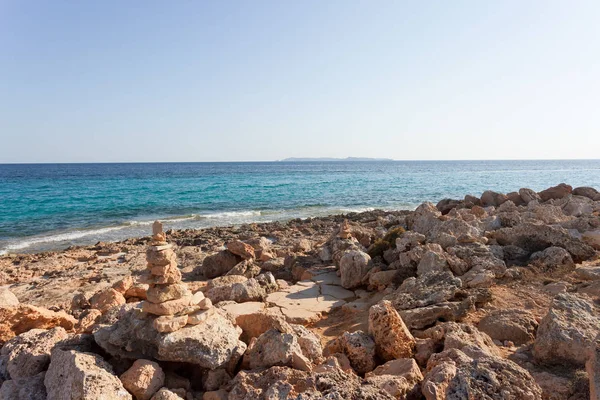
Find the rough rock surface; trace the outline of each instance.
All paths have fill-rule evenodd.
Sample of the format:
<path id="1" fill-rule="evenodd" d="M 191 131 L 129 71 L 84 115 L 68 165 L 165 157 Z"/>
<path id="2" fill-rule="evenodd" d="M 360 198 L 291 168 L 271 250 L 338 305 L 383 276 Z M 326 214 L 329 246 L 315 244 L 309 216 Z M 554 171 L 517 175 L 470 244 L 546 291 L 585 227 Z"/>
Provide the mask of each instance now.
<path id="1" fill-rule="evenodd" d="M 376 344 L 376 350 L 378 355 L 385 361 L 401 358 L 409 358 L 413 355 L 415 344 L 415 340 L 397 312 L 389 301 L 383 301 L 371 307 L 369 313 L 369 332 L 373 337 Z"/>
<path id="2" fill-rule="evenodd" d="M 341 283 L 344 288 L 351 289 L 361 285 L 363 277 L 365 276 L 369 269 L 371 259 L 369 255 L 359 250 L 354 250 L 344 253 L 340 260 L 339 265 L 341 276 Z"/>
<path id="3" fill-rule="evenodd" d="M 120 376 L 120 379 L 124 387 L 138 400 L 150 400 L 155 393 L 165 384 L 165 375 L 161 367 L 157 363 L 147 360 L 137 359 L 129 369 Z"/>
<path id="4" fill-rule="evenodd" d="M 68 335 L 63 328 L 58 327 L 49 330 L 37 329 L 33 329 L 18 336 L 12 339 L 5 344 L 0 351 L 0 364 L 5 365 L 7 372 L 11 379 L 15 379 L 31 377 L 40 373 L 46 370 L 50 362 L 50 357 L 51 351 L 58 342 L 67 339 Z"/>
<path id="5" fill-rule="evenodd" d="M 427 368 L 427 372 L 422 383 L 422 392 L 427 400 L 454 400 L 471 399 L 494 400 L 498 398 L 509 399 L 521 399 L 542 400 L 542 391 L 530 374 L 513 362 L 497 357 L 486 356 L 475 360 L 459 350 L 453 349 L 435 355 L 430 359 Z"/>
<path id="6" fill-rule="evenodd" d="M 593 343 L 600 329 L 600 319 L 595 312 L 594 306 L 588 301 L 575 295 L 564 293 L 555 297 L 549 311 L 540 324 L 534 344 L 533 353 L 536 359 L 544 363 L 555 364 L 569 363 L 583 366 L 587 359 L 588 350 Z"/>
<path id="7" fill-rule="evenodd" d="M 112 367 L 98 355 L 71 350 L 67 351 L 57 350 L 52 353 L 51 362 L 44 380 L 48 398 L 55 400 L 70 400 L 74 399 L 91 400 L 99 399 L 114 400 L 131 400 L 132 397 L 123 386 L 121 382 L 113 373 Z"/>
<path id="8" fill-rule="evenodd" d="M 479 330 L 488 334 L 491 338 L 503 342 L 507 340 L 519 345 L 534 341 L 535 335 L 538 325 L 537 321 L 533 315 L 528 311 L 515 309 L 505 309 L 493 311 L 483 318 L 478 325 Z"/>

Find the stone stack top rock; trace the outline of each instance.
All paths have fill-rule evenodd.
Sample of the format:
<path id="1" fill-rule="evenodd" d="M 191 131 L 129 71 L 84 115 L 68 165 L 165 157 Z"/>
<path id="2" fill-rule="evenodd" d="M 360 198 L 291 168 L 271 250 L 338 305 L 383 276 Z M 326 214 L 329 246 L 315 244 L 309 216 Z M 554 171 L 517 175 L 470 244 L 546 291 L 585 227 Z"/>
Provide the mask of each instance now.
<path id="1" fill-rule="evenodd" d="M 342 239 L 349 239 L 352 237 L 350 225 L 347 219 L 344 219 L 343 223 L 341 225 L 339 230 L 338 237 Z"/>
<path id="2" fill-rule="evenodd" d="M 167 241 L 161 224 L 158 220 L 152 225 L 153 233 L 152 240 L 146 252 L 149 274 L 150 272 L 149 287 L 146 293 L 146 300 L 142 302 L 142 310 L 146 313 L 154 316 L 153 327 L 160 333 L 174 332 L 189 324 L 196 325 L 206 320 L 212 311 L 212 303 L 210 299 L 206 298 L 202 292 L 192 293 L 186 283 L 182 282 L 182 276 L 177 266 L 176 255 L 171 246 Z"/>

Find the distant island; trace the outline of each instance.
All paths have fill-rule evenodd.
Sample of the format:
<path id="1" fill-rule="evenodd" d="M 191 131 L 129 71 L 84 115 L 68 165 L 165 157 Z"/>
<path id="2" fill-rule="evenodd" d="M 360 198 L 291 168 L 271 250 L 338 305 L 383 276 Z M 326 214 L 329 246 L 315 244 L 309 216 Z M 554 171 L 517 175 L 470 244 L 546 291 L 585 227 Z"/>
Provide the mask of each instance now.
<path id="1" fill-rule="evenodd" d="M 317 158 L 300 158 L 293 157 L 279 160 L 276 161 L 283 162 L 312 162 L 335 161 L 347 161 L 354 162 L 375 161 L 394 161 L 393 159 L 381 158 L 352 157 L 342 158 L 329 158 L 325 157 Z"/>

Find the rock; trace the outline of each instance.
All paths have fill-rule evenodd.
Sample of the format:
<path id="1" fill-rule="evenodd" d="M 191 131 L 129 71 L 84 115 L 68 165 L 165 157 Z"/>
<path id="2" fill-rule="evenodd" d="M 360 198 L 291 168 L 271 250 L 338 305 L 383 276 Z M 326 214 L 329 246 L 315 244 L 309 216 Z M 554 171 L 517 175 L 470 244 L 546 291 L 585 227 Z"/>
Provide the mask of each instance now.
<path id="1" fill-rule="evenodd" d="M 462 283 L 461 279 L 454 277 L 451 272 L 444 271 L 442 272 L 434 272 L 423 275 L 416 278 L 410 278 L 406 279 L 394 294 L 389 297 L 396 309 L 404 310 L 427 306 L 443 302 L 454 298 L 457 292 L 461 288 Z"/>
<path id="2" fill-rule="evenodd" d="M 554 187 L 549 188 L 538 193 L 540 197 L 542 202 L 545 202 L 552 199 L 560 199 L 571 194 L 573 190 L 571 186 L 564 183 L 562 183 Z"/>
<path id="3" fill-rule="evenodd" d="M 508 198 L 506 195 L 489 190 L 483 193 L 481 197 L 481 203 L 483 207 L 493 206 L 494 208 L 499 206 L 508 200 Z"/>
<path id="4" fill-rule="evenodd" d="M 527 204 L 533 201 L 541 201 L 541 199 L 539 195 L 534 191 L 530 189 L 526 188 L 523 188 L 519 190 L 519 194 L 525 204 Z"/>
<path id="5" fill-rule="evenodd" d="M 144 359 L 140 359 L 135 361 L 129 369 L 120 376 L 120 379 L 126 389 L 138 400 L 150 400 L 155 393 L 164 385 L 165 379 L 165 375 L 162 369 L 157 363 Z"/>
<path id="6" fill-rule="evenodd" d="M 444 350 L 456 349 L 476 360 L 482 357 L 493 356 L 491 357 L 499 356 L 500 354 L 492 339 L 486 334 L 480 331 L 471 324 L 463 323 L 448 322 L 430 329 L 434 330 L 441 329 L 444 337 Z"/>
<path id="7" fill-rule="evenodd" d="M 83 399 L 87 400 L 104 399 L 109 400 L 132 399 L 132 397 L 123 386 L 121 382 L 113 373 L 112 367 L 99 356 L 91 353 L 80 352 L 73 350 L 57 350 L 52 353 L 50 365 L 44 379 L 48 399 L 57 400 Z"/>
<path id="8" fill-rule="evenodd" d="M 156 318 L 153 322 L 153 326 L 155 330 L 161 333 L 165 333 L 174 332 L 184 327 L 188 322 L 188 315 L 177 316 L 165 315 Z"/>
<path id="9" fill-rule="evenodd" d="M 552 246 L 562 247 L 570 253 L 575 263 L 578 263 L 590 259 L 595 255 L 594 249 L 581 241 L 572 237 L 567 230 L 553 226 L 543 225 L 538 225 L 530 223 L 524 223 L 511 228 L 503 228 L 493 232 L 493 236 L 500 245 L 516 245 L 530 252 L 540 251 Z"/>
<path id="10" fill-rule="evenodd" d="M 573 188 L 572 194 L 574 195 L 586 197 L 592 200 L 598 201 L 600 197 L 600 193 L 595 189 L 591 187 L 578 187 L 574 189 Z"/>
<path id="11" fill-rule="evenodd" d="M 149 289 L 149 285 L 144 283 L 134 283 L 127 291 L 124 295 L 125 299 L 134 298 L 144 300 L 146 299 L 146 294 Z"/>
<path id="12" fill-rule="evenodd" d="M 37 329 L 33 329 L 9 340 L 2 348 L 0 352 L 0 364 L 4 364 L 11 379 L 29 378 L 38 374 L 46 370 L 50 362 L 50 354 L 55 345 L 61 341 L 67 339 L 68 336 L 64 328 L 58 327 L 49 330 Z"/>
<path id="13" fill-rule="evenodd" d="M 226 246 L 228 251 L 240 257 L 245 260 L 250 259 L 254 259 L 255 255 L 254 248 L 249 244 L 247 244 L 239 240 L 234 240 L 227 243 Z"/>
<path id="14" fill-rule="evenodd" d="M 293 251 L 297 253 L 302 253 L 310 251 L 312 247 L 312 243 L 307 239 L 303 238 L 295 241 L 293 245 Z"/>
<path id="15" fill-rule="evenodd" d="M 0 345 L 4 344 L 6 341 L 15 336 L 32 329 L 50 329 L 59 326 L 69 331 L 73 329 L 78 320 L 64 312 L 56 312 L 43 308 L 25 304 L 20 304 L 16 306 L 0 307 Z"/>
<path id="16" fill-rule="evenodd" d="M 166 388 L 162 388 L 152 396 L 151 400 L 178 400 L 185 399 L 176 393 L 173 391 Z"/>
<path id="17" fill-rule="evenodd" d="M 223 369 L 219 369 L 215 370 L 211 370 L 207 372 L 205 379 L 203 379 L 203 386 L 206 391 L 215 391 L 227 385 L 231 381 L 231 376 Z"/>
<path id="18" fill-rule="evenodd" d="M 248 278 L 253 278 L 259 275 L 261 271 L 261 267 L 254 263 L 254 259 L 248 259 L 239 263 L 229 271 L 228 271 L 226 275 L 240 275 L 244 276 Z"/>
<path id="19" fill-rule="evenodd" d="M 403 252 L 408 251 L 420 245 L 425 243 L 426 239 L 425 235 L 415 232 L 409 231 L 405 231 L 400 237 L 396 239 L 395 244 L 398 252 Z"/>
<path id="20" fill-rule="evenodd" d="M 240 275 L 233 275 L 230 277 L 238 277 L 243 278 L 242 282 L 221 285 L 213 287 L 207 291 L 206 296 L 211 299 L 212 302 L 216 304 L 222 301 L 234 301 L 240 303 L 254 301 L 262 301 L 266 296 L 266 291 L 260 284 L 258 280 L 254 278 L 248 279 Z"/>
<path id="21" fill-rule="evenodd" d="M 357 374 L 362 375 L 373 370 L 376 366 L 376 345 L 372 338 L 369 335 L 362 331 L 356 331 L 352 333 L 346 332 L 336 339 L 333 343 L 328 346 L 330 349 L 329 353 L 336 352 L 340 352 L 346 355 Z"/>
<path id="22" fill-rule="evenodd" d="M 431 203 L 427 202 L 420 205 L 407 219 L 407 224 L 409 229 L 416 232 L 425 235 L 427 235 L 436 227 L 441 224 L 440 216 L 441 218 L 441 212 Z"/>
<path id="23" fill-rule="evenodd" d="M 542 251 L 533 253 L 530 258 L 531 263 L 544 271 L 554 271 L 560 268 L 574 268 L 574 262 L 568 251 L 560 247 L 552 246 Z"/>
<path id="24" fill-rule="evenodd" d="M 213 313 L 206 321 L 197 325 L 188 325 L 178 331 L 169 333 L 158 333 L 152 326 L 152 320 L 144 317 L 139 309 L 130 309 L 120 315 L 113 325 L 102 326 L 94 332 L 94 337 L 97 343 L 108 353 L 116 357 L 134 359 L 143 358 L 156 359 L 162 361 L 184 362 L 197 365 L 203 368 L 214 369 L 224 366 L 238 353 L 240 348 L 245 349 L 245 344 L 238 340 L 239 332 L 230 321 L 217 313 Z"/>
<path id="25" fill-rule="evenodd" d="M 117 307 L 126 303 L 125 297 L 119 292 L 112 288 L 108 288 L 101 291 L 92 296 L 90 300 L 90 304 L 93 309 L 97 309 L 104 313 L 114 307 Z"/>
<path id="26" fill-rule="evenodd" d="M 385 391 L 369 383 L 365 383 L 354 374 L 348 374 L 334 367 L 325 372 L 317 373 L 310 373 L 286 367 L 276 367 L 258 371 L 240 371 L 233 380 L 227 400 L 274 399 L 331 399 L 390 400 L 394 398 Z"/>
<path id="27" fill-rule="evenodd" d="M 592 231 L 584 232 L 582 235 L 582 240 L 587 244 L 591 246 L 596 250 L 600 250 L 600 230 L 594 230 Z"/>
<path id="28" fill-rule="evenodd" d="M 147 300 L 152 303 L 163 303 L 171 300 L 175 300 L 180 299 L 184 297 L 191 296 L 191 292 L 184 283 L 177 283 L 175 284 L 170 284 L 156 285 L 148 289 L 146 295 Z"/>
<path id="29" fill-rule="evenodd" d="M 279 308 L 275 307 L 254 311 L 247 313 L 241 313 L 235 316 L 236 323 L 243 331 L 242 338 L 247 344 L 251 338 L 258 337 L 262 334 L 271 329 L 275 329 L 280 330 L 281 326 L 287 324 L 285 317 Z M 249 304 L 257 304 L 255 303 L 243 303 L 244 305 Z M 263 306 L 263 303 L 259 303 Z"/>
<path id="30" fill-rule="evenodd" d="M 321 345 L 320 338 L 315 334 L 303 326 L 296 324 L 290 324 L 291 327 L 297 338 L 298 343 L 302 351 L 302 354 L 306 357 L 312 362 L 316 364 L 320 363 L 323 359 L 323 349 Z"/>
<path id="31" fill-rule="evenodd" d="M 448 199 L 444 199 L 442 200 L 436 204 L 436 208 L 440 211 L 442 215 L 444 215 L 448 214 L 451 210 L 461 206 L 464 202 L 460 200 Z"/>
<path id="32" fill-rule="evenodd" d="M 222 389 L 215 391 L 211 391 L 205 392 L 202 398 L 202 400 L 228 400 L 229 398 L 229 392 L 226 391 Z"/>
<path id="33" fill-rule="evenodd" d="M 132 276 L 130 275 L 129 275 L 116 282 L 112 285 L 112 288 L 122 295 L 125 295 L 130 288 L 134 285 L 134 281 Z"/>
<path id="34" fill-rule="evenodd" d="M 160 316 L 167 315 L 175 315 L 183 312 L 187 310 L 191 304 L 193 295 L 189 295 L 175 300 L 171 300 L 161 303 L 153 303 L 149 301 L 142 301 L 142 310 L 147 313 Z"/>
<path id="35" fill-rule="evenodd" d="M 592 344 L 600 328 L 600 319 L 591 303 L 575 295 L 564 293 L 555 297 L 549 311 L 540 324 L 534 344 L 533 353 L 536 359 L 544 363 L 553 364 L 570 364 L 583 366 L 587 358 L 587 350 Z"/>
<path id="36" fill-rule="evenodd" d="M 370 268 L 371 259 L 368 254 L 359 250 L 353 250 L 345 253 L 340 260 L 339 264 L 339 268 L 341 275 L 342 286 L 347 289 L 351 289 L 361 285 L 363 277 L 364 277 Z"/>
<path id="37" fill-rule="evenodd" d="M 415 360 L 411 358 L 402 358 L 393 360 L 379 366 L 371 372 L 367 373 L 365 377 L 367 382 L 382 388 L 392 396 L 397 399 L 409 399 L 420 398 L 420 383 L 424 378 Z"/>
<path id="38" fill-rule="evenodd" d="M 593 341 L 588 349 L 587 360 L 585 365 L 587 373 L 589 378 L 590 392 L 590 399 L 595 400 L 600 399 L 600 334 Z"/>
<path id="39" fill-rule="evenodd" d="M 31 377 L 22 378 L 9 380 L 0 385 L 0 400 L 42 400 L 47 398 L 46 390 L 44 383 L 45 372 L 40 372 L 40 373 Z"/>
<path id="40" fill-rule="evenodd" d="M 376 350 L 378 355 L 385 361 L 400 358 L 409 358 L 413 355 L 415 344 L 415 339 L 405 325 L 400 316 L 389 301 L 384 301 L 372 306 L 369 311 L 369 332 L 373 337 L 376 344 Z"/>
<path id="41" fill-rule="evenodd" d="M 213 255 L 206 257 L 203 262 L 202 267 L 202 272 L 205 277 L 210 279 L 218 277 L 223 275 L 230 271 L 231 269 L 241 261 L 241 259 L 232 253 L 228 251 L 223 250 Z"/>
<path id="42" fill-rule="evenodd" d="M 259 336 L 257 340 L 251 344 L 247 351 L 245 356 L 251 369 L 266 368 L 274 366 L 288 366 L 298 369 L 310 371 L 310 362 L 304 356 L 295 334 L 291 333 L 284 333 L 271 329 Z"/>
<path id="43" fill-rule="evenodd" d="M 600 265 L 597 266 L 579 267 L 575 269 L 574 275 L 578 278 L 580 279 L 587 280 L 600 280 Z"/>
<path id="44" fill-rule="evenodd" d="M 420 261 L 417 267 L 417 275 L 423 275 L 427 273 L 444 271 L 449 269 L 448 263 L 443 255 L 437 252 L 433 251 L 427 251 L 423 256 Z"/>
<path id="45" fill-rule="evenodd" d="M 214 308 L 208 308 L 210 309 L 197 311 L 193 313 L 187 315 L 187 324 L 192 325 L 197 325 L 203 323 L 209 319 L 214 313 Z"/>
<path id="46" fill-rule="evenodd" d="M 506 194 L 508 201 L 510 201 L 516 205 L 517 206 L 519 206 L 527 204 L 522 198 L 518 192 L 511 192 Z"/>
<path id="47" fill-rule="evenodd" d="M 530 374 L 514 362 L 497 357 L 484 357 L 474 360 L 459 350 L 453 349 L 433 355 L 428 364 L 427 372 L 421 385 L 423 394 L 427 400 L 441 400 L 484 399 L 491 400 L 499 398 L 510 399 L 521 399 L 542 400 L 542 391 Z"/>
<path id="48" fill-rule="evenodd" d="M 391 285 L 396 283 L 396 279 L 399 275 L 398 270 L 388 270 L 386 271 L 381 271 L 373 273 L 369 275 L 369 286 L 374 288 L 378 290 L 382 290 Z"/>
<path id="49" fill-rule="evenodd" d="M 534 340 L 538 324 L 534 316 L 528 311 L 516 309 L 502 309 L 493 311 L 480 320 L 478 326 L 479 330 L 486 333 L 493 339 L 501 341 L 509 340 L 518 345 L 529 343 Z"/>
<path id="50" fill-rule="evenodd" d="M 161 338 L 158 344 L 158 359 L 166 361 L 185 362 L 198 365 L 203 368 L 214 369 L 224 366 L 232 357 L 239 346 L 245 350 L 245 344 L 238 340 L 239 334 L 231 322 L 216 313 L 201 324 L 192 326 L 189 325 L 175 332 L 167 334 Z"/>
<path id="51" fill-rule="evenodd" d="M 266 299 L 266 303 L 279 307 L 288 322 L 293 323 L 306 324 L 317 321 L 321 318 L 321 314 L 330 312 L 334 309 L 342 306 L 346 303 L 345 301 L 326 294 L 321 294 L 321 285 L 311 281 L 301 281 L 296 284 L 277 292 L 269 294 Z"/>
<path id="52" fill-rule="evenodd" d="M 19 305 L 19 301 L 17 297 L 8 289 L 4 288 L 0 288 L 0 307 L 8 307 L 17 306 Z"/>

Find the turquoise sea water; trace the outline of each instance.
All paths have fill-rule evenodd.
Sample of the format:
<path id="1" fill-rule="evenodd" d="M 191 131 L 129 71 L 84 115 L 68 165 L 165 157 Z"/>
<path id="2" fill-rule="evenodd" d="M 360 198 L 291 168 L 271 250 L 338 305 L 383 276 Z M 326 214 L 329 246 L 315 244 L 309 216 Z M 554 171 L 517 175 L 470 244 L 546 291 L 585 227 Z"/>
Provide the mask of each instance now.
<path id="1" fill-rule="evenodd" d="M 577 186 L 590 186 L 600 189 L 600 160 L 578 160 L 574 161 L 436 161 L 207 163 L 60 164 L 16 164 L 0 165 L 0 252 L 28 252 L 63 248 L 75 244 L 87 244 L 147 235 L 153 220 L 164 219 L 166 228 L 194 228 L 305 217 L 372 209 L 410 209 L 425 201 L 436 202 L 445 197 L 463 198 L 465 194 L 478 195 L 488 189 L 504 192 L 514 191 L 524 186 L 539 190 L 564 182 Z"/>

